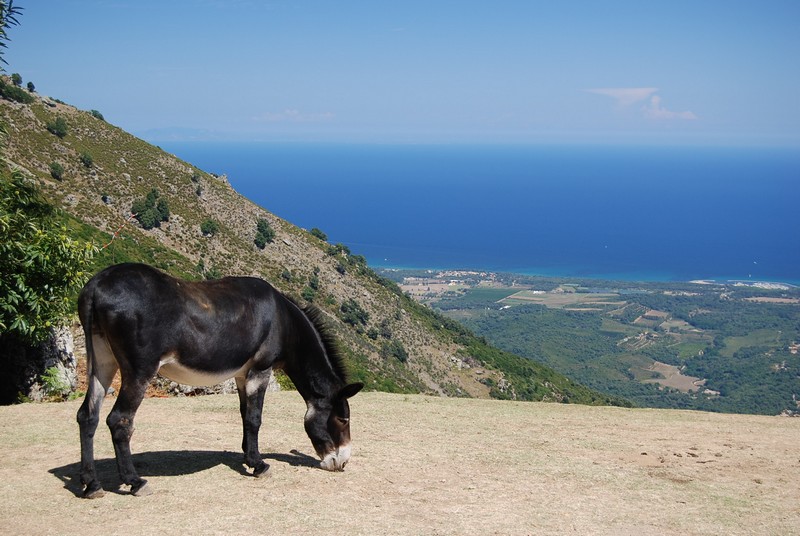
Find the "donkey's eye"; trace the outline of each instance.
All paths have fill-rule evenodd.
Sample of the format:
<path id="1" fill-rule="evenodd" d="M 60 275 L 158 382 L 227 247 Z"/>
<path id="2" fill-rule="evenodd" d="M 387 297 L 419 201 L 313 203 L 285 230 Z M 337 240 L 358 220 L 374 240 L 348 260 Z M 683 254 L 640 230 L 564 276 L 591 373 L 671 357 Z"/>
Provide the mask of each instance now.
<path id="1" fill-rule="evenodd" d="M 349 418 L 346 418 L 336 417 L 336 419 L 340 425 L 345 425 L 349 424 Z"/>

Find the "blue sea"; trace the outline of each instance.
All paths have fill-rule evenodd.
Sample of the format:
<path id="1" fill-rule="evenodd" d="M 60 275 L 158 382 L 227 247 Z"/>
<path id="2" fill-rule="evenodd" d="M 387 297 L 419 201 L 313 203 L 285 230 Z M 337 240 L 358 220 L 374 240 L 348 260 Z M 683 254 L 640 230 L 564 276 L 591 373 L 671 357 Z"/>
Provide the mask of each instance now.
<path id="1" fill-rule="evenodd" d="M 654 281 L 705 279 L 800 282 L 800 150 L 784 149 L 457 145 L 306 144 L 185 142 L 159 144 L 166 150 L 210 173 L 226 174 L 235 189 L 264 208 L 306 229 L 317 227 L 327 234 L 331 243 L 345 243 L 353 253 L 364 255 L 371 266 L 386 267 L 477 269 L 547 275 Z"/>

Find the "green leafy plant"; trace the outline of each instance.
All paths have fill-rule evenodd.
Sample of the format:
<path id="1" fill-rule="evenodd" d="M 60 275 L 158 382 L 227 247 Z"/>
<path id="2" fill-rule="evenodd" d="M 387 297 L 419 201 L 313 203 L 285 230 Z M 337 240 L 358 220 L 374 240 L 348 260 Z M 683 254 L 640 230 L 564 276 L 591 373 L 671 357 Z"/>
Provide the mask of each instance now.
<path id="1" fill-rule="evenodd" d="M 18 172 L 0 175 L 0 332 L 9 333 L 32 343 L 40 341 L 45 337 L 50 327 L 61 324 L 74 310 L 73 297 L 89 277 L 88 265 L 95 251 L 94 246 L 74 240 L 66 228 L 57 218 L 58 212 L 43 199 L 37 187 Z"/>
<path id="2" fill-rule="evenodd" d="M 42 386 L 47 396 L 52 399 L 62 400 L 69 396 L 71 390 L 71 386 L 65 379 L 61 371 L 58 367 L 54 366 L 45 370 L 41 377 L 42 382 Z"/>
<path id="3" fill-rule="evenodd" d="M 88 152 L 84 151 L 80 156 L 80 160 L 83 165 L 87 168 L 91 168 L 92 167 L 94 163 L 92 155 Z"/>
<path id="4" fill-rule="evenodd" d="M 408 354 L 403 344 L 397 340 L 391 340 L 383 343 L 380 354 L 384 358 L 394 358 L 403 363 L 407 362 L 408 358 Z"/>
<path id="5" fill-rule="evenodd" d="M 19 25 L 18 17 L 21 13 L 22 8 L 15 6 L 13 0 L 2 0 L 0 3 L 0 61 L 3 65 L 8 63 L 3 56 L 4 49 L 6 48 L 6 42 L 10 40 L 7 34 L 7 30 L 13 26 Z M 2 71 L 1 66 L 0 71 Z"/>
<path id="6" fill-rule="evenodd" d="M 65 171 L 63 167 L 60 163 L 56 162 L 52 162 L 50 165 L 50 171 L 51 175 L 54 179 L 59 181 L 63 180 L 64 171 Z"/>
<path id="7" fill-rule="evenodd" d="M 267 243 L 272 243 L 276 234 L 266 219 L 260 218 L 257 222 L 254 242 L 259 249 L 264 249 Z"/>
<path id="8" fill-rule="evenodd" d="M 206 219 L 200 224 L 200 229 L 203 235 L 208 236 L 212 236 L 216 234 L 219 230 L 219 225 L 215 221 L 210 219 Z"/>
<path id="9" fill-rule="evenodd" d="M 161 222 L 169 220 L 170 212 L 168 203 L 165 198 L 161 198 L 159 192 L 154 188 L 143 198 L 139 198 L 132 203 L 131 210 L 137 220 L 144 229 L 149 229 L 160 226 Z"/>
<path id="10" fill-rule="evenodd" d="M 321 230 L 315 227 L 310 230 L 311 235 L 316 237 L 325 242 L 327 242 L 328 238 L 326 234 Z"/>
<path id="11" fill-rule="evenodd" d="M 68 126 L 66 121 L 63 117 L 59 116 L 53 121 L 49 122 L 46 126 L 47 130 L 51 133 L 55 135 L 60 138 L 64 138 L 68 132 Z"/>
<path id="12" fill-rule="evenodd" d="M 29 104 L 34 101 L 34 97 L 23 89 L 8 83 L 1 79 L 0 80 L 0 97 L 1 97 L 7 100 L 18 102 L 25 104 Z"/>
<path id="13" fill-rule="evenodd" d="M 317 295 L 317 291 L 309 286 L 306 286 L 301 293 L 302 298 L 306 301 L 313 302 Z"/>
<path id="14" fill-rule="evenodd" d="M 341 318 L 344 322 L 353 326 L 365 326 L 369 319 L 369 313 L 360 306 L 355 300 L 351 298 L 344 302 L 340 307 Z"/>

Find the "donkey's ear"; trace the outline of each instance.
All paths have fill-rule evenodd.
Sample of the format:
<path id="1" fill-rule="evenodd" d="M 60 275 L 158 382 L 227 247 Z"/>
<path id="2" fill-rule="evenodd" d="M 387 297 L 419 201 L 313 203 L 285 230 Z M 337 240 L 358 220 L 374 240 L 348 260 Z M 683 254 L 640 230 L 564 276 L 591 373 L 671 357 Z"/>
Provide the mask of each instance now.
<path id="1" fill-rule="evenodd" d="M 362 383 L 354 383 L 346 386 L 341 389 L 338 394 L 338 399 L 347 399 L 352 397 L 358 393 L 365 385 Z"/>

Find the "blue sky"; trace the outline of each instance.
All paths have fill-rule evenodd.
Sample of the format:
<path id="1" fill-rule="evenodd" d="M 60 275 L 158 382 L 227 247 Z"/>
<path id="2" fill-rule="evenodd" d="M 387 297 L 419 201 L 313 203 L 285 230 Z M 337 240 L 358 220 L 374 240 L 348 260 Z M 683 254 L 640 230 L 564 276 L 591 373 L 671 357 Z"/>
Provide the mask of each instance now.
<path id="1" fill-rule="evenodd" d="M 800 1 L 692 0 L 651 1 L 405 0 L 401 2 L 285 0 L 16 0 L 24 8 L 19 27 L 11 28 L 6 71 L 19 73 L 40 92 L 85 109 L 98 109 L 112 123 L 152 141 L 186 138 L 307 141 L 720 144 L 800 146 Z"/>

